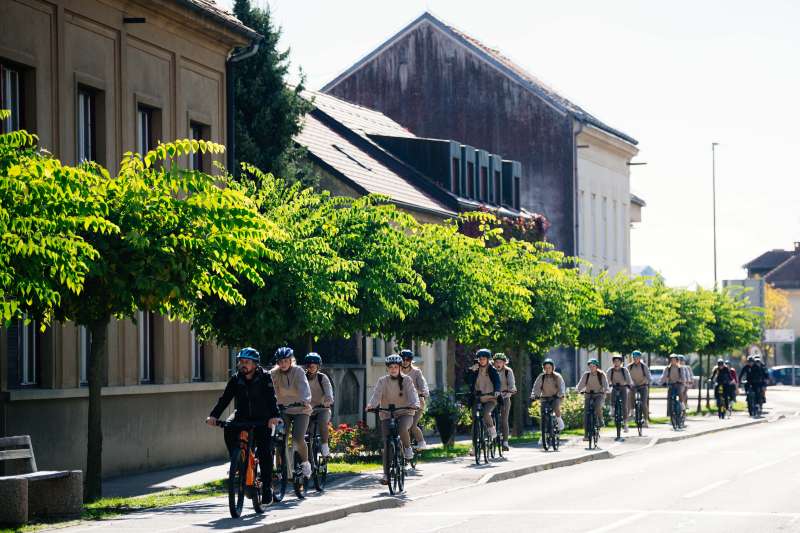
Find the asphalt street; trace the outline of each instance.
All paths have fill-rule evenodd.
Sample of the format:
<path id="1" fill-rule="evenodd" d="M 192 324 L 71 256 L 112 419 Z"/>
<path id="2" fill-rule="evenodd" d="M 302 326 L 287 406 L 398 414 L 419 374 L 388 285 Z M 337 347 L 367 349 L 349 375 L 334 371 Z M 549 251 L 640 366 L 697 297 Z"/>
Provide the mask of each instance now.
<path id="1" fill-rule="evenodd" d="M 429 533 L 562 531 L 567 532 L 646 531 L 652 533 L 667 531 L 693 532 L 800 531 L 800 418 L 791 416 L 784 420 L 652 447 L 606 461 L 595 461 L 571 467 L 537 473 L 512 480 L 478 486 L 408 502 L 402 509 L 384 510 L 355 515 L 322 525 L 298 530 L 306 533 L 344 531 L 352 532 L 401 531 Z M 788 411 L 800 409 L 798 394 L 773 390 L 770 398 L 774 408 Z"/>

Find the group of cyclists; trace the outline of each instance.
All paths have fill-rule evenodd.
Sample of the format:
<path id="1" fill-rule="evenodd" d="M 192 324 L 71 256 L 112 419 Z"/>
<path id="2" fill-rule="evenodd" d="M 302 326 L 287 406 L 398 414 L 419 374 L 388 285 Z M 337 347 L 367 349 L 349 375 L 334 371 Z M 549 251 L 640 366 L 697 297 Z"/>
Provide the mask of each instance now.
<path id="1" fill-rule="evenodd" d="M 728 360 L 718 359 L 717 365 L 712 372 L 708 382 L 714 389 L 716 402 L 719 407 L 719 414 L 721 418 L 731 411 L 732 407 L 736 400 L 739 386 L 743 383 L 747 400 L 749 414 L 754 416 L 760 414 L 761 405 L 766 403 L 766 389 L 768 377 L 767 368 L 759 355 L 749 355 L 739 377 Z"/>
<path id="2" fill-rule="evenodd" d="M 330 457 L 329 430 L 334 393 L 330 378 L 322 372 L 322 356 L 313 352 L 306 354 L 302 361 L 303 367 L 297 366 L 292 348 L 282 347 L 275 352 L 270 370 L 261 366 L 261 355 L 254 348 L 245 348 L 237 353 L 237 371 L 229 380 L 222 394 L 206 420 L 209 425 L 225 425 L 218 420 L 233 399 L 235 407 L 225 426 L 224 440 L 232 457 L 238 450 L 240 439 L 235 423 L 252 423 L 258 463 L 262 502 L 267 505 L 272 501 L 272 446 L 270 435 L 280 423 L 291 438 L 300 467 L 296 473 L 306 479 L 313 475 L 306 438 L 310 420 L 315 416 L 322 459 L 326 461 Z M 413 460 L 415 451 L 425 450 L 427 446 L 419 422 L 430 394 L 424 373 L 413 364 L 414 354 L 410 349 L 385 357 L 386 375 L 379 377 L 365 408 L 377 414 L 384 440 L 382 484 L 389 484 L 391 434 L 399 438 L 398 453 L 407 461 Z M 628 433 L 628 421 L 636 398 L 638 412 L 646 428 L 649 415 L 649 390 L 652 376 L 639 351 L 632 351 L 630 364 L 625 365 L 623 355 L 612 355 L 612 366 L 603 372 L 597 359 L 590 359 L 576 387 L 577 392 L 586 394 L 585 413 L 602 422 L 605 398 L 609 393 L 615 418 L 623 422 L 623 432 Z M 503 443 L 501 449 L 508 452 L 510 400 L 517 391 L 514 374 L 506 355 L 480 348 L 465 376 L 477 423 L 483 423 L 490 439 Z M 710 379 L 716 392 L 734 400 L 739 382 L 744 382 L 747 391 L 763 403 L 767 372 L 759 358 L 750 356 L 739 378 L 727 360 L 719 359 Z M 566 394 L 566 383 L 550 358 L 543 360 L 542 371 L 533 383 L 530 399 L 541 401 L 543 417 L 545 406 L 555 416 L 554 431 L 559 432 L 565 428 L 560 406 Z M 669 387 L 671 398 L 674 394 L 676 408 L 686 412 L 688 398 L 687 389 L 692 385 L 694 377 L 684 355 L 672 354 L 658 382 Z"/>

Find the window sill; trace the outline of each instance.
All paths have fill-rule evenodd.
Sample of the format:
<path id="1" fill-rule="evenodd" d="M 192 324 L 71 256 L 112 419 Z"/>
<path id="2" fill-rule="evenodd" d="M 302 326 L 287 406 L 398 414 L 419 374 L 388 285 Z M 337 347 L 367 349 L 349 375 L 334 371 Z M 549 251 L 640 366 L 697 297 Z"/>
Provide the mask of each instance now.
<path id="1" fill-rule="evenodd" d="M 102 387 L 102 397 L 176 393 L 189 392 L 214 391 L 224 390 L 227 382 L 222 381 L 218 382 L 205 382 L 170 384 L 141 385 Z M 7 391 L 9 401 L 45 400 L 75 398 L 87 398 L 89 391 L 85 386 L 80 388 L 58 389 L 15 389 Z"/>

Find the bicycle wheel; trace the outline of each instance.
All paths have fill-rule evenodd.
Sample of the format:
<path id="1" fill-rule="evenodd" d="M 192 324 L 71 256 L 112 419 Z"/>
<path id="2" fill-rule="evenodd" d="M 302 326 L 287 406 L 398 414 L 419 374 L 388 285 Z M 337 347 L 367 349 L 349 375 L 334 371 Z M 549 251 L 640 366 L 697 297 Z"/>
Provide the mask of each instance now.
<path id="1" fill-rule="evenodd" d="M 489 452 L 491 445 L 492 440 L 489 434 L 487 427 L 482 422 L 481 426 L 482 440 L 482 447 L 484 459 L 484 464 L 489 464 Z"/>
<path id="2" fill-rule="evenodd" d="M 228 499 L 230 515 L 234 518 L 239 518 L 242 512 L 245 494 L 246 472 L 245 450 L 237 449 L 231 453 L 231 461 L 229 470 L 228 487 Z"/>
<path id="3" fill-rule="evenodd" d="M 262 468 L 260 463 L 256 460 L 255 464 L 255 468 L 253 473 L 255 482 L 252 495 L 252 500 L 254 511 L 258 514 L 263 514 L 265 510 L 262 499 L 262 485 L 260 479 L 262 479 Z"/>
<path id="4" fill-rule="evenodd" d="M 387 484 L 389 489 L 390 495 L 394 495 L 398 493 L 398 488 L 399 480 L 396 478 L 398 473 L 396 467 L 397 459 L 397 447 L 393 439 L 388 438 L 387 449 L 388 454 L 386 459 L 389 463 Z"/>
<path id="5" fill-rule="evenodd" d="M 643 431 L 644 421 L 642 403 L 640 396 L 635 403 L 635 415 L 638 435 L 642 437 Z"/>
<path id="6" fill-rule="evenodd" d="M 618 440 L 621 438 L 623 419 L 621 398 L 619 393 L 617 393 L 617 397 L 615 403 L 615 413 L 614 413 L 616 432 L 616 437 Z"/>
<path id="7" fill-rule="evenodd" d="M 408 462 L 411 468 L 416 470 L 417 462 L 417 453 L 418 443 L 414 437 L 412 437 L 411 442 L 413 452 L 414 452 L 412 457 Z"/>
<path id="8" fill-rule="evenodd" d="M 273 502 L 281 502 L 285 495 L 288 479 L 288 470 L 286 458 L 286 449 L 284 439 L 275 439 L 273 449 L 273 465 L 272 480 Z"/>
<path id="9" fill-rule="evenodd" d="M 293 489 L 296 496 L 300 499 L 305 499 L 306 495 L 307 485 L 306 481 L 302 473 L 301 460 L 298 452 L 294 452 L 293 459 Z"/>
<path id="10" fill-rule="evenodd" d="M 327 460 L 322 454 L 318 434 L 312 442 L 313 446 L 313 453 L 309 456 L 313 458 L 312 469 L 313 467 L 313 481 L 315 489 L 320 492 L 324 490 L 327 479 L 327 472 L 328 468 L 327 464 Z"/>
<path id="11" fill-rule="evenodd" d="M 589 450 L 597 448 L 597 425 L 595 417 L 594 411 L 592 410 L 589 415 Z"/>
<path id="12" fill-rule="evenodd" d="M 398 443 L 397 449 L 396 466 L 397 470 L 396 474 L 398 494 L 404 492 L 405 470 L 406 461 L 402 451 L 402 446 Z"/>
<path id="13" fill-rule="evenodd" d="M 559 436 L 558 423 L 555 415 L 551 412 L 550 419 L 551 423 L 551 427 L 550 432 L 552 437 L 551 446 L 554 451 L 558 451 L 560 445 Z"/>
<path id="14" fill-rule="evenodd" d="M 482 440 L 480 430 L 481 425 L 480 420 L 476 418 L 473 422 L 473 448 L 475 456 L 476 465 L 480 465 L 480 456 L 481 452 Z"/>
<path id="15" fill-rule="evenodd" d="M 540 424 L 541 441 L 542 447 L 545 451 L 549 451 L 548 427 L 548 423 L 547 422 L 548 418 L 548 414 L 545 410 L 541 417 Z"/>

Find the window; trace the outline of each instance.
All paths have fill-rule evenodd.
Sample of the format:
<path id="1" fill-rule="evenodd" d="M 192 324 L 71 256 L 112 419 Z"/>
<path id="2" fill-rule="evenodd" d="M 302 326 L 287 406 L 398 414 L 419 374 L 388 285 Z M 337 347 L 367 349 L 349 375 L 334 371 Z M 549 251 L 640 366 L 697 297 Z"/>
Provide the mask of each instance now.
<path id="1" fill-rule="evenodd" d="M 78 340 L 79 344 L 78 348 L 79 358 L 79 384 L 84 385 L 88 383 L 88 371 L 91 341 L 91 332 L 84 326 L 79 326 L 78 331 Z"/>
<path id="2" fill-rule="evenodd" d="M 474 162 L 467 162 L 467 197 L 471 199 L 475 199 L 474 182 Z"/>
<path id="3" fill-rule="evenodd" d="M 20 129 L 22 122 L 22 107 L 21 103 L 22 87 L 22 77 L 19 69 L 0 64 L 0 109 L 10 110 L 11 114 L 10 117 L 0 122 L 0 133 L 5 133 Z"/>
<path id="4" fill-rule="evenodd" d="M 602 200 L 602 209 L 601 213 L 602 221 L 602 247 L 603 259 L 608 259 L 609 256 L 608 251 L 608 219 L 607 215 L 608 207 L 608 198 L 604 196 Z"/>
<path id="5" fill-rule="evenodd" d="M 160 111 L 156 108 L 140 104 L 137 108 L 136 129 L 136 151 L 142 155 L 155 147 L 160 129 Z"/>
<path id="6" fill-rule="evenodd" d="M 234 347 L 228 347 L 229 370 L 229 374 L 234 374 L 237 370 L 236 356 L 239 351 Z"/>
<path id="7" fill-rule="evenodd" d="M 190 122 L 189 133 L 190 140 L 209 140 L 210 136 L 210 128 L 207 126 L 197 122 Z M 207 156 L 199 151 L 189 155 L 189 170 L 198 170 L 208 172 L 207 160 Z"/>
<path id="8" fill-rule="evenodd" d="M 500 171 L 494 171 L 494 180 L 493 189 L 494 203 L 500 205 L 501 203 L 501 175 Z"/>
<path id="9" fill-rule="evenodd" d="M 386 343 L 383 339 L 376 337 L 372 337 L 372 358 L 381 358 L 385 357 L 386 351 Z"/>
<path id="10" fill-rule="evenodd" d="M 153 378 L 154 354 L 155 348 L 153 332 L 154 328 L 154 315 L 150 312 L 139 311 L 137 318 L 139 367 L 139 379 L 140 383 L 153 383 Z"/>
<path id="11" fill-rule="evenodd" d="M 487 167 L 482 166 L 480 169 L 480 173 L 479 196 L 480 201 L 487 201 L 488 177 L 488 171 Z"/>
<path id="12" fill-rule="evenodd" d="M 591 214 L 592 238 L 592 255 L 597 258 L 599 247 L 599 239 L 597 217 L 597 196 L 594 192 L 591 195 Z"/>
<path id="13" fill-rule="evenodd" d="M 43 343 L 43 335 L 39 328 L 39 323 L 35 321 L 29 321 L 27 324 L 23 321 L 18 321 L 18 348 L 19 360 L 18 367 L 19 385 L 24 386 L 38 385 L 39 382 Z"/>
<path id="14" fill-rule="evenodd" d="M 202 342 L 197 339 L 195 331 L 191 330 L 191 359 L 192 381 L 204 381 L 204 346 Z"/>
<path id="15" fill-rule="evenodd" d="M 617 261 L 619 257 L 619 235 L 618 212 L 617 201 L 613 199 L 612 226 L 612 235 L 613 239 L 612 244 L 613 247 L 612 252 L 612 260 Z"/>
<path id="16" fill-rule="evenodd" d="M 76 137 L 77 145 L 77 150 L 76 159 L 78 162 L 89 161 L 96 161 L 97 156 L 96 147 L 96 135 L 97 127 L 95 103 L 95 95 L 94 91 L 82 86 L 78 90 L 77 113 L 77 133 Z"/>
<path id="17" fill-rule="evenodd" d="M 459 187 L 460 175 L 459 171 L 460 165 L 460 160 L 454 156 L 452 159 L 451 180 L 450 187 L 451 191 L 455 194 L 460 194 Z"/>
<path id="18" fill-rule="evenodd" d="M 521 180 L 520 177 L 513 177 L 513 207 L 518 210 L 521 208 L 520 193 Z"/>

